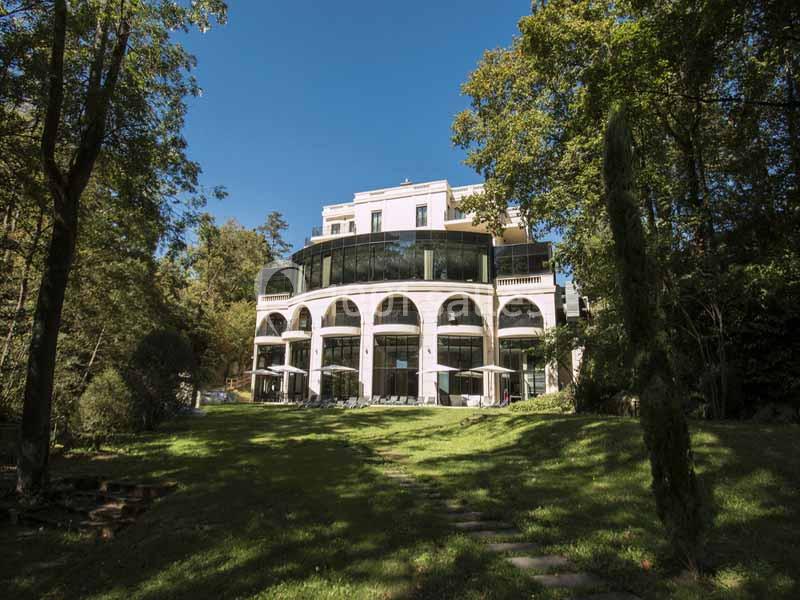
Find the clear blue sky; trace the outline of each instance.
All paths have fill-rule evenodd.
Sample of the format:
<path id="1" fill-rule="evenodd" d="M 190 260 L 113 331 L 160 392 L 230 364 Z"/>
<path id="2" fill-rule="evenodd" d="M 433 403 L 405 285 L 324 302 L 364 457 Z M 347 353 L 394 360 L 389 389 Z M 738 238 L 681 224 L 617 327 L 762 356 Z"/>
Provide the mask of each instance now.
<path id="1" fill-rule="evenodd" d="M 450 126 L 454 115 L 468 105 L 459 89 L 486 49 L 508 45 L 516 33 L 518 18 L 530 12 L 530 0 L 408 0 L 400 2 L 372 0 L 270 2 L 257 0 L 230 0 L 229 24 L 183 39 L 198 59 L 196 74 L 204 95 L 190 103 L 186 132 L 191 157 L 202 165 L 204 186 L 225 185 L 230 195 L 224 202 L 212 201 L 208 208 L 221 222 L 232 217 L 249 227 L 256 227 L 272 209 L 282 212 L 290 224 L 287 239 L 298 248 L 320 219 L 321 205 L 349 201 L 354 192 L 399 184 L 406 176 L 413 181 L 448 179 L 452 185 L 475 183 L 481 178 L 462 164 L 464 155 L 450 143 Z"/>

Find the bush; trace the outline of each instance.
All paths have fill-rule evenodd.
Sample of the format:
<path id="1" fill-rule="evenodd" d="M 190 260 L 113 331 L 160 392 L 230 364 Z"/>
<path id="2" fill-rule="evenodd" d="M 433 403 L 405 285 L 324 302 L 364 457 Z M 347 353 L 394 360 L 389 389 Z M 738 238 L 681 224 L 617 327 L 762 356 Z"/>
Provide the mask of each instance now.
<path id="1" fill-rule="evenodd" d="M 94 377 L 80 398 L 78 409 L 79 421 L 82 432 L 97 439 L 108 434 L 130 431 L 135 428 L 136 422 L 133 394 L 125 381 L 116 370 L 109 368 Z"/>
<path id="2" fill-rule="evenodd" d="M 174 331 L 164 330 L 152 332 L 142 339 L 132 357 L 128 372 L 129 383 L 134 391 L 138 414 L 144 429 L 151 430 L 162 421 L 175 415 L 184 406 L 184 402 L 179 396 L 182 384 L 194 370 L 194 360 L 191 346 L 187 338 Z"/>
<path id="3" fill-rule="evenodd" d="M 567 387 L 558 392 L 546 394 L 515 403 L 510 406 L 510 411 L 522 413 L 539 413 L 562 414 L 574 412 L 574 397 L 572 387 Z"/>

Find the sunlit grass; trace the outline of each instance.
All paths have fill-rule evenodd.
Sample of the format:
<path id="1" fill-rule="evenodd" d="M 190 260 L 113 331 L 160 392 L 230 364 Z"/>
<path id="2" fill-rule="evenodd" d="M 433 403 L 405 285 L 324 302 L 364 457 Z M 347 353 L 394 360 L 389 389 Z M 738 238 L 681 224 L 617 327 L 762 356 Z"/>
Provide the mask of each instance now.
<path id="1" fill-rule="evenodd" d="M 356 411 L 224 406 L 209 409 L 209 416 L 176 421 L 159 433 L 118 440 L 99 461 L 81 452 L 55 463 L 54 474 L 89 473 L 136 480 L 169 479 L 179 482 L 177 492 L 160 500 L 132 526 L 107 543 L 96 543 L 79 535 L 48 531 L 20 538 L 16 529 L 1 529 L 0 590 L 9 589 L 11 598 L 83 598 L 131 600 L 165 598 L 324 598 L 354 600 L 372 598 L 566 598 L 566 592 L 542 592 L 526 577 L 466 535 L 454 533 L 433 504 L 389 479 L 377 452 L 392 452 L 395 464 L 475 509 L 512 522 L 545 553 L 563 553 L 580 567 L 605 576 L 611 589 L 632 591 L 645 598 L 798 598 L 800 519 L 800 446 L 796 427 L 693 423 L 693 442 L 703 484 L 710 489 L 716 527 L 709 539 L 710 574 L 699 581 L 681 575 L 681 566 L 670 562 L 649 490 L 649 467 L 637 421 L 608 417 L 517 414 L 499 411 L 374 408 Z"/>

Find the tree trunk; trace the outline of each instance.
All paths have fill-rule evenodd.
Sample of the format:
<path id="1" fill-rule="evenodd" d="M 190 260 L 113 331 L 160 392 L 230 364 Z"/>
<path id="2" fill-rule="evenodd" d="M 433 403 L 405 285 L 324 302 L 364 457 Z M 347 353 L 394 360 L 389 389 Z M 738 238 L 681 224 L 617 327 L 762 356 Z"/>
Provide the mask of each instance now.
<path id="1" fill-rule="evenodd" d="M 24 396 L 23 415 L 17 466 L 17 492 L 27 496 L 34 496 L 46 485 L 47 467 L 49 453 L 51 405 L 58 333 L 60 326 L 63 303 L 70 270 L 74 259 L 78 216 L 78 201 L 64 194 L 54 200 L 55 209 L 53 227 L 45 261 L 33 323 Z M 60 195 L 55 189 L 53 195 Z"/>

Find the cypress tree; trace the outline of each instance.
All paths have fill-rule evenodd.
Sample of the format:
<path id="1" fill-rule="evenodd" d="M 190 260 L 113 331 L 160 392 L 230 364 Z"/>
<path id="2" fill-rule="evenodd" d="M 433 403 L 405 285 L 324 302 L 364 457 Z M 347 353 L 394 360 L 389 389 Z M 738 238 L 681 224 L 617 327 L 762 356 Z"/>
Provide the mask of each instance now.
<path id="1" fill-rule="evenodd" d="M 625 108 L 617 107 L 611 110 L 606 130 L 603 168 L 606 206 L 612 230 L 625 329 L 630 345 L 629 358 L 634 374 L 633 386 L 641 401 L 641 423 L 651 466 L 652 486 L 658 515 L 664 526 L 673 551 L 693 568 L 698 568 L 702 559 L 705 526 L 700 491 L 696 477 L 688 427 L 667 350 L 663 320 L 658 301 L 658 282 L 656 265 L 648 255 L 639 208 L 634 195 L 633 145 Z"/>

